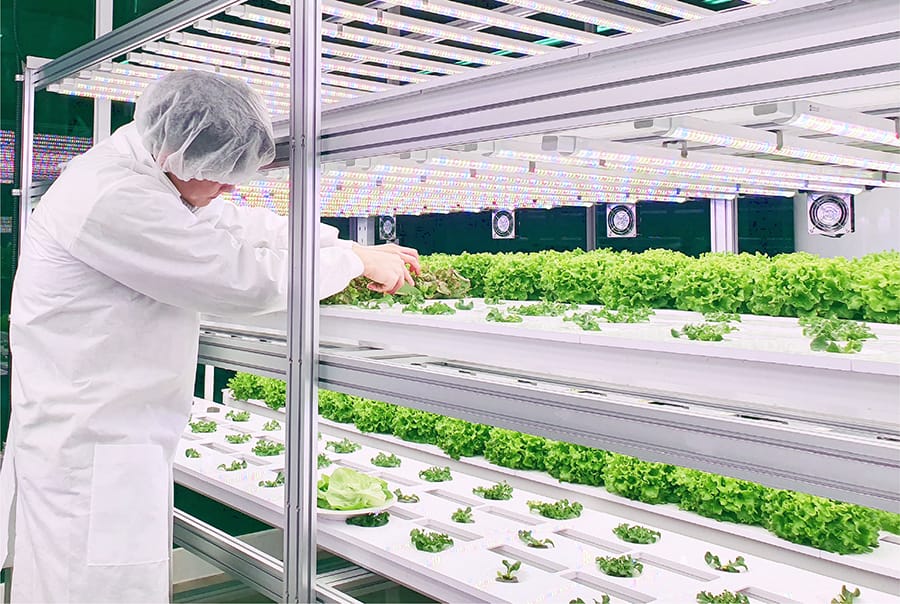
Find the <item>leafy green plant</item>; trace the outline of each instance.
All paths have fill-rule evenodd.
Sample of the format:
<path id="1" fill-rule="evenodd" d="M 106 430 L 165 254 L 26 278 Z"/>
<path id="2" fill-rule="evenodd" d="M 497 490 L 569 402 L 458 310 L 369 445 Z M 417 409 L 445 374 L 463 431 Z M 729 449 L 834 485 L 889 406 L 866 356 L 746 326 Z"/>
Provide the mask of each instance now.
<path id="1" fill-rule="evenodd" d="M 486 296 L 484 299 L 484 303 L 489 306 L 494 305 L 504 304 L 505 303 L 498 298 L 490 296 Z"/>
<path id="2" fill-rule="evenodd" d="M 812 338 L 810 345 L 810 350 L 836 353 L 853 353 L 861 351 L 863 343 L 866 339 L 876 339 L 877 337 L 865 323 L 839 319 L 808 316 L 799 318 L 799 322 L 803 329 L 803 335 Z"/>
<path id="3" fill-rule="evenodd" d="M 601 600 L 599 600 L 592 598 L 594 604 L 610 604 L 611 600 L 610 596 L 607 594 L 601 594 Z M 585 600 L 580 597 L 570 600 L 569 604 L 586 604 Z"/>
<path id="4" fill-rule="evenodd" d="M 320 415 L 325 418 L 340 423 L 353 423 L 355 418 L 356 398 L 346 394 L 330 391 L 320 389 L 318 395 L 318 407 Z"/>
<path id="5" fill-rule="evenodd" d="M 286 448 L 283 444 L 278 442 L 261 439 L 253 446 L 252 452 L 258 456 L 274 456 L 282 454 Z"/>
<path id="6" fill-rule="evenodd" d="M 831 600 L 831 604 L 853 604 L 856 598 L 860 597 L 861 593 L 858 587 L 851 591 L 844 584 L 839 595 Z"/>
<path id="7" fill-rule="evenodd" d="M 277 411 L 285 407 L 286 401 L 286 382 L 282 380 L 267 378 L 263 378 L 263 382 L 262 386 L 263 390 L 262 397 L 267 407 Z"/>
<path id="8" fill-rule="evenodd" d="M 562 520 L 571 519 L 579 517 L 583 509 L 583 505 L 577 502 L 569 502 L 568 499 L 562 499 L 552 503 L 550 503 L 533 500 L 527 502 L 530 511 L 538 513 L 546 518 Z"/>
<path id="9" fill-rule="evenodd" d="M 226 413 L 226 418 L 236 422 L 245 422 L 249 421 L 250 417 L 250 413 L 247 411 L 239 411 L 231 410 Z"/>
<path id="10" fill-rule="evenodd" d="M 719 557 L 707 551 L 704 558 L 707 565 L 716 570 L 729 573 L 740 573 L 742 568 L 745 571 L 749 570 L 747 565 L 743 556 L 737 556 L 735 560 L 722 563 Z"/>
<path id="11" fill-rule="evenodd" d="M 248 433 L 241 433 L 239 434 L 230 434 L 225 436 L 226 441 L 232 444 L 243 444 L 247 442 L 253 437 Z"/>
<path id="12" fill-rule="evenodd" d="M 660 539 L 661 533 L 651 529 L 637 525 L 628 525 L 626 522 L 618 525 L 613 529 L 613 533 L 622 540 L 629 543 L 642 544 L 654 544 Z"/>
<path id="13" fill-rule="evenodd" d="M 442 302 L 434 302 L 430 304 L 424 304 L 417 300 L 412 300 L 402 308 L 402 312 L 417 313 L 428 315 L 446 315 L 455 314 L 456 310 L 452 307 Z"/>
<path id="14" fill-rule="evenodd" d="M 799 493 L 774 489 L 769 491 L 763 507 L 763 517 L 769 530 L 778 536 L 789 541 L 840 554 L 865 553 L 877 547 L 880 524 L 878 515 L 870 509 L 855 505 Z"/>
<path id="15" fill-rule="evenodd" d="M 273 419 L 269 421 L 264 424 L 262 429 L 265 431 L 276 431 L 281 429 L 281 425 L 278 421 Z"/>
<path id="16" fill-rule="evenodd" d="M 434 466 L 418 472 L 420 478 L 429 482 L 443 482 L 452 480 L 451 472 L 449 467 L 442 467 Z"/>
<path id="17" fill-rule="evenodd" d="M 881 530 L 900 535 L 900 514 L 881 510 L 870 510 L 878 517 Z"/>
<path id="18" fill-rule="evenodd" d="M 710 323 L 737 322 L 741 322 L 741 316 L 737 313 L 733 313 L 717 311 L 703 312 L 704 321 Z"/>
<path id="19" fill-rule="evenodd" d="M 467 301 L 462 299 L 458 300 L 454 303 L 454 309 L 465 311 L 474 309 L 474 301 Z"/>
<path id="20" fill-rule="evenodd" d="M 403 407 L 397 407 L 392 424 L 392 434 L 406 441 L 432 444 L 436 443 L 436 425 L 442 416 L 421 410 Z"/>
<path id="21" fill-rule="evenodd" d="M 382 506 L 391 500 L 393 496 L 384 480 L 349 468 L 337 468 L 331 475 L 323 474 L 317 484 L 317 507 L 324 509 L 346 511 L 370 509 Z"/>
<path id="22" fill-rule="evenodd" d="M 472 491 L 474 494 L 490 500 L 508 500 L 512 498 L 513 488 L 505 481 L 496 483 L 490 487 L 475 487 Z"/>
<path id="23" fill-rule="evenodd" d="M 282 471 L 278 471 L 274 480 L 264 480 L 259 482 L 260 487 L 272 488 L 274 487 L 283 486 L 285 482 L 285 478 Z"/>
<path id="24" fill-rule="evenodd" d="M 415 528 L 410 533 L 411 543 L 420 551 L 433 553 L 437 553 L 448 549 L 454 545 L 453 539 L 446 534 L 434 532 L 429 532 Z"/>
<path id="25" fill-rule="evenodd" d="M 389 514 L 386 510 L 382 512 L 349 517 L 345 520 L 346 524 L 355 526 L 371 528 L 380 527 L 389 523 Z"/>
<path id="26" fill-rule="evenodd" d="M 496 308 L 491 308 L 486 315 L 485 320 L 490 322 L 513 323 L 520 323 L 524 321 L 520 315 L 505 313 Z"/>
<path id="27" fill-rule="evenodd" d="M 425 299 L 455 299 L 464 298 L 470 291 L 470 281 L 452 267 L 439 268 L 426 266 L 416 279 L 416 287 Z"/>
<path id="28" fill-rule="evenodd" d="M 635 577 L 640 576 L 643 570 L 643 564 L 636 559 L 629 555 L 623 555 L 618 557 L 597 557 L 595 560 L 598 567 L 602 572 L 610 576 L 619 577 Z"/>
<path id="29" fill-rule="evenodd" d="M 495 255 L 494 260 L 485 275 L 484 282 L 485 297 L 495 297 L 505 300 L 538 300 L 543 298 L 541 275 L 544 267 L 554 254 L 545 252 L 540 254 L 530 254 L 516 253 Z"/>
<path id="30" fill-rule="evenodd" d="M 390 434 L 392 430 L 392 426 L 398 407 L 392 404 L 384 402 L 364 399 L 355 399 L 353 409 L 354 423 L 361 432 L 370 432 L 375 433 Z"/>
<path id="31" fill-rule="evenodd" d="M 568 311 L 573 310 L 577 310 L 578 306 L 566 303 L 550 301 L 543 301 L 538 303 L 515 306 L 508 307 L 509 313 L 525 316 L 542 316 L 555 317 L 564 315 Z"/>
<path id="32" fill-rule="evenodd" d="M 564 318 L 564 321 L 568 321 L 573 323 L 585 331 L 602 331 L 598 317 L 593 312 L 587 311 L 589 312 L 576 312 L 569 315 Z"/>
<path id="33" fill-rule="evenodd" d="M 728 590 L 725 590 L 717 595 L 707 591 L 702 591 L 697 594 L 697 604 L 751 604 L 748 596 L 739 592 L 735 593 Z"/>
<path id="34" fill-rule="evenodd" d="M 332 461 L 327 455 L 323 453 L 319 453 L 317 459 L 317 468 L 320 469 L 325 468 L 331 465 Z"/>
<path id="35" fill-rule="evenodd" d="M 673 479 L 674 465 L 642 461 L 632 457 L 610 453 L 607 458 L 604 470 L 604 482 L 608 491 L 628 498 L 652 504 L 675 502 L 677 498 L 677 489 Z"/>
<path id="36" fill-rule="evenodd" d="M 492 428 L 484 448 L 484 456 L 490 462 L 507 468 L 527 470 L 544 470 L 546 466 L 545 454 L 548 442 L 543 438 L 500 428 Z"/>
<path id="37" fill-rule="evenodd" d="M 681 509 L 692 511 L 717 520 L 747 524 L 761 524 L 763 520 L 762 509 L 767 493 L 767 488 L 755 483 L 680 467 L 672 473 L 674 481 L 678 488 L 678 504 Z"/>
<path id="38" fill-rule="evenodd" d="M 201 454 L 196 449 L 192 448 L 189 448 L 185 450 L 185 457 L 190 458 L 200 458 Z"/>
<path id="39" fill-rule="evenodd" d="M 497 571 L 497 577 L 494 579 L 499 582 L 510 583 L 517 583 L 518 579 L 515 574 L 521 567 L 521 561 L 514 561 L 512 562 L 505 559 L 501 561 L 505 567 L 505 571 Z"/>
<path id="40" fill-rule="evenodd" d="M 451 417 L 441 417 L 435 424 L 434 428 L 435 438 L 435 444 L 439 447 L 449 456 L 454 459 L 482 455 L 491 431 L 491 427 L 483 424 L 473 423 Z"/>
<path id="41" fill-rule="evenodd" d="M 362 448 L 362 445 L 359 444 L 352 441 L 347 438 L 345 438 L 340 441 L 328 441 L 326 444 L 326 448 L 338 454 L 350 454 Z"/>
<path id="42" fill-rule="evenodd" d="M 534 537 L 531 530 L 518 530 L 517 534 L 519 538 L 526 546 L 539 549 L 545 549 L 549 547 L 555 547 L 553 541 L 548 538 L 540 539 Z"/>
<path id="43" fill-rule="evenodd" d="M 606 464 L 607 452 L 597 449 L 576 444 L 559 441 L 547 441 L 546 448 L 545 465 L 548 473 L 562 482 L 599 486 L 603 486 L 603 470 Z"/>
<path id="44" fill-rule="evenodd" d="M 472 517 L 472 507 L 467 507 L 465 508 L 459 508 L 451 514 L 451 520 L 458 523 L 474 523 L 474 519 Z"/>
<path id="45" fill-rule="evenodd" d="M 255 399 L 259 400 L 263 398 L 263 378 L 248 373 L 238 372 L 228 381 L 227 385 L 231 390 L 234 397 L 239 400 L 245 400 Z"/>
<path id="46" fill-rule="evenodd" d="M 398 503 L 418 503 L 421 499 L 415 494 L 405 494 L 398 488 L 393 491 L 393 493 L 397 499 Z"/>
<path id="47" fill-rule="evenodd" d="M 737 329 L 728 323 L 701 323 L 699 324 L 687 324 L 683 326 L 681 330 L 673 329 L 669 330 L 674 338 L 686 337 L 691 340 L 700 341 L 722 341 L 725 335 Z"/>
<path id="48" fill-rule="evenodd" d="M 193 433 L 208 433 L 215 432 L 217 428 L 216 422 L 211 420 L 206 421 L 202 420 L 198 420 L 189 424 Z"/>
<path id="49" fill-rule="evenodd" d="M 605 308 L 593 311 L 597 316 L 601 317 L 610 323 L 637 323 L 649 321 L 651 316 L 655 314 L 653 310 L 647 307 L 626 307 L 617 309 Z"/>
<path id="50" fill-rule="evenodd" d="M 376 466 L 383 467 L 399 467 L 401 464 L 401 459 L 392 453 L 388 455 L 380 451 L 376 456 L 371 459 L 371 463 Z"/>
<path id="51" fill-rule="evenodd" d="M 224 464 L 224 463 L 217 466 L 217 469 L 225 471 L 235 471 L 243 469 L 246 469 L 248 465 L 246 460 L 239 461 L 235 460 L 228 465 Z"/>

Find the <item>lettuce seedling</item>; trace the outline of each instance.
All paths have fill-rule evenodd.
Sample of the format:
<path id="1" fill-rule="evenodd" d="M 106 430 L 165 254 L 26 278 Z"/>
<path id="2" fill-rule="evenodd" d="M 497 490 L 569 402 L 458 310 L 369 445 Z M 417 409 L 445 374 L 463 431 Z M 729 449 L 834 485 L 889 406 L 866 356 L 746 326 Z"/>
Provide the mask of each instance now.
<path id="1" fill-rule="evenodd" d="M 418 472 L 420 478 L 429 482 L 443 482 L 452 480 L 451 472 L 449 467 L 442 467 L 434 466 Z"/>
<path id="2" fill-rule="evenodd" d="M 247 411 L 239 411 L 231 410 L 226 413 L 226 418 L 236 422 L 244 422 L 249 421 L 250 417 L 250 413 Z"/>
<path id="3" fill-rule="evenodd" d="M 264 424 L 262 429 L 265 431 L 276 431 L 281 429 L 281 425 L 278 421 L 273 419 L 269 421 Z"/>
<path id="4" fill-rule="evenodd" d="M 465 508 L 459 508 L 451 514 L 451 520 L 458 523 L 474 523 L 472 516 L 472 507 L 467 507 Z"/>
<path id="5" fill-rule="evenodd" d="M 519 538 L 526 546 L 539 549 L 545 549 L 549 547 L 555 547 L 555 544 L 549 538 L 539 539 L 533 537 L 531 530 L 524 530 L 524 529 L 517 532 Z"/>
<path id="6" fill-rule="evenodd" d="M 644 527 L 636 525 L 631 526 L 626 523 L 616 526 L 613 530 L 614 534 L 624 541 L 637 544 L 652 544 L 657 542 L 661 536 L 660 532 Z"/>
<path id="7" fill-rule="evenodd" d="M 453 539 L 446 534 L 434 532 L 427 532 L 420 529 L 413 529 L 410 533 L 411 541 L 418 551 L 437 553 L 448 549 L 454 545 Z"/>
<path id="8" fill-rule="evenodd" d="M 226 441 L 232 444 L 243 444 L 247 442 L 253 437 L 248 433 L 241 433 L 239 434 L 229 434 L 225 436 Z"/>
<path id="9" fill-rule="evenodd" d="M 492 322 L 511 323 L 520 323 L 524 321 L 521 315 L 505 313 L 496 308 L 491 308 L 486 316 L 486 321 Z"/>
<path id="10" fill-rule="evenodd" d="M 495 500 L 508 500 L 512 498 L 513 488 L 505 480 L 490 487 L 477 487 L 472 490 L 473 494 L 483 497 L 484 499 Z"/>
<path id="11" fill-rule="evenodd" d="M 737 573 L 741 572 L 741 567 L 745 571 L 749 570 L 742 556 L 737 556 L 734 561 L 730 561 L 724 564 L 720 561 L 719 557 L 707 551 L 704 558 L 707 565 L 716 570 L 731 573 Z"/>
<path id="12" fill-rule="evenodd" d="M 247 467 L 247 463 L 245 459 L 240 461 L 234 461 L 229 465 L 224 464 L 220 464 L 216 469 L 227 471 L 234 471 L 248 468 Z"/>
<path id="13" fill-rule="evenodd" d="M 597 600 L 592 598 L 594 604 L 610 604 L 612 598 L 607 594 L 601 594 L 601 600 Z M 586 604 L 585 600 L 579 596 L 578 598 L 570 600 L 569 604 Z"/>
<path id="14" fill-rule="evenodd" d="M 419 503 L 420 499 L 417 494 L 413 494 L 407 495 L 402 493 L 401 489 L 397 488 L 393 492 L 397 499 L 398 503 Z"/>
<path id="15" fill-rule="evenodd" d="M 332 461 L 323 453 L 319 453 L 317 461 L 317 468 L 320 469 L 325 468 L 331 465 Z"/>
<path id="16" fill-rule="evenodd" d="M 259 482 L 260 487 L 272 488 L 274 487 L 283 486 L 285 482 L 285 478 L 282 471 L 278 471 L 275 480 L 264 480 Z"/>
<path id="17" fill-rule="evenodd" d="M 831 604 L 853 604 L 855 599 L 860 597 L 861 593 L 858 587 L 851 592 L 845 585 L 843 585 L 840 594 L 836 597 L 832 599 Z"/>
<path id="18" fill-rule="evenodd" d="M 346 524 L 355 526 L 371 528 L 380 527 L 386 525 L 389 521 L 389 513 L 386 511 L 375 514 L 369 514 L 358 516 L 354 516 L 350 517 L 345 520 Z"/>
<path id="19" fill-rule="evenodd" d="M 259 440 L 253 448 L 252 450 L 255 455 L 260 456 L 274 456 L 282 454 L 286 447 L 281 443 L 265 440 Z"/>
<path id="20" fill-rule="evenodd" d="M 505 567 L 505 571 L 497 571 L 497 576 L 495 580 L 499 582 L 510 583 L 517 583 L 518 579 L 515 574 L 521 567 L 521 561 L 517 561 L 511 562 L 505 559 L 501 561 Z"/>
<path id="21" fill-rule="evenodd" d="M 750 600 L 745 594 L 732 592 L 728 590 L 725 590 L 717 595 L 706 591 L 702 591 L 697 594 L 697 604 L 750 604 Z"/>
<path id="22" fill-rule="evenodd" d="M 616 577 L 635 577 L 640 576 L 643 570 L 643 564 L 628 554 L 617 557 L 596 557 L 596 563 L 599 569 L 605 574 Z"/>
<path id="23" fill-rule="evenodd" d="M 185 450 L 185 457 L 190 458 L 200 458 L 201 454 L 195 449 L 193 448 L 189 448 Z"/>
<path id="24" fill-rule="evenodd" d="M 326 449 L 329 449 L 339 454 L 350 454 L 362 448 L 360 444 L 351 441 L 347 438 L 340 441 L 328 441 L 326 444 Z"/>
<path id="25" fill-rule="evenodd" d="M 399 467 L 401 464 L 401 459 L 392 453 L 389 456 L 382 452 L 371 459 L 371 463 L 376 466 L 383 467 Z"/>
<path id="26" fill-rule="evenodd" d="M 193 433 L 208 433 L 215 432 L 217 428 L 216 422 L 211 420 L 206 421 L 202 420 L 198 420 L 189 424 Z"/>
<path id="27" fill-rule="evenodd" d="M 570 502 L 565 498 L 554 503 L 549 503 L 538 501 L 528 501 L 527 504 L 530 511 L 538 513 L 546 518 L 562 520 L 571 519 L 579 517 L 583 509 L 583 505 L 577 502 Z"/>
<path id="28" fill-rule="evenodd" d="M 725 335 L 738 329 L 727 323 L 702 323 L 700 324 L 685 324 L 681 330 L 671 329 L 671 334 L 675 339 L 684 336 L 691 340 L 702 341 L 723 341 Z"/>
<path id="29" fill-rule="evenodd" d="M 472 310 L 474 307 L 474 302 L 470 301 L 462 300 L 462 299 L 456 301 L 454 305 L 455 309 L 464 311 L 468 310 Z"/>

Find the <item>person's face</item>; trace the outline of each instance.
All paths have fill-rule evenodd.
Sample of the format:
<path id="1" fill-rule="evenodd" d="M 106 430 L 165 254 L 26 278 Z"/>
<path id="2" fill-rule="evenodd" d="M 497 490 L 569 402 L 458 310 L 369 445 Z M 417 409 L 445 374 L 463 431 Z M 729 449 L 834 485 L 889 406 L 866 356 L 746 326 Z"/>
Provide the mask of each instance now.
<path id="1" fill-rule="evenodd" d="M 205 207 L 214 199 L 222 194 L 230 192 L 237 188 L 233 185 L 225 184 L 207 180 L 193 180 L 184 181 L 169 173 L 167 175 L 178 190 L 183 200 L 194 207 Z"/>

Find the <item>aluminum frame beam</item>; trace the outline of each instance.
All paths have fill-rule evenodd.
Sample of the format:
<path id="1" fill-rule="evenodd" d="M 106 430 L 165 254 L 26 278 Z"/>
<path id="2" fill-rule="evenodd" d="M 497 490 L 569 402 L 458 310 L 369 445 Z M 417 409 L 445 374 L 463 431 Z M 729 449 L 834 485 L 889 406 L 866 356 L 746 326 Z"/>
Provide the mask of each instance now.
<path id="1" fill-rule="evenodd" d="M 552 56 L 521 59 L 508 66 L 481 69 L 465 77 L 451 76 L 429 83 L 381 95 L 376 99 L 360 99 L 324 111 L 322 152 L 330 161 L 494 139 L 729 106 L 743 105 L 897 83 L 900 66 L 900 33 L 894 0 L 786 0 L 750 11 L 734 11 L 611 40 L 606 48 L 583 47 L 555 52 Z"/>

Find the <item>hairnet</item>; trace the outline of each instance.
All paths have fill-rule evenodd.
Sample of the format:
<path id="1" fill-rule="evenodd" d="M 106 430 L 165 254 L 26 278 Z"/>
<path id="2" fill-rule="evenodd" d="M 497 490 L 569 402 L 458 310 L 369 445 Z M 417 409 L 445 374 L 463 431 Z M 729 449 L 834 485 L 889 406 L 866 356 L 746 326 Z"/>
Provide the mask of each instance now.
<path id="1" fill-rule="evenodd" d="M 135 114 L 136 127 L 143 143 L 163 170 L 182 180 L 208 180 L 226 184 L 240 184 L 250 179 L 260 167 L 271 162 L 275 155 L 274 138 L 271 120 L 260 95 L 241 80 L 200 71 L 183 70 L 170 73 L 151 85 L 137 100 Z"/>

